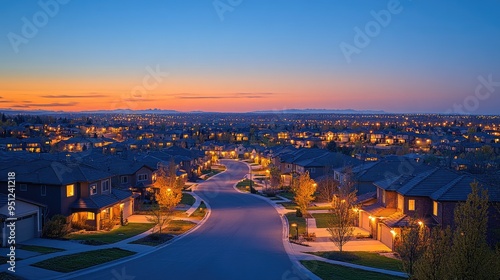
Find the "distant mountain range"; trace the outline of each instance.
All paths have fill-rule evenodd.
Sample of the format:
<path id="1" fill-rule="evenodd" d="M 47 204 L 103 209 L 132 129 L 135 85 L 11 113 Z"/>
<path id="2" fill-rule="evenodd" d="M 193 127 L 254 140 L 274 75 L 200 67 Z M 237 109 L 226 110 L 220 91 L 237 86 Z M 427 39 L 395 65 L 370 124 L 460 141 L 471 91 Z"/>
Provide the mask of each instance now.
<path id="1" fill-rule="evenodd" d="M 294 114 L 387 114 L 387 112 L 380 110 L 365 110 L 343 109 L 337 110 L 335 109 L 286 109 L 282 110 L 271 110 L 255 111 L 250 113 L 268 114 L 271 113 Z"/>

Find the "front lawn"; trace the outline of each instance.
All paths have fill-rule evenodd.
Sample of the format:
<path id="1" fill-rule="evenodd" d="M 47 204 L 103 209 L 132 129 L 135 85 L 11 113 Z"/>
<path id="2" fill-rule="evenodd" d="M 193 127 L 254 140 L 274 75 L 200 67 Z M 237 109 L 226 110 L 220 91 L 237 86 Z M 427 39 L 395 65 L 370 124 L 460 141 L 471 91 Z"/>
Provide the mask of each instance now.
<path id="1" fill-rule="evenodd" d="M 98 232 L 94 233 L 90 232 L 82 233 L 81 234 L 77 233 L 69 234 L 67 237 L 68 239 L 85 241 L 86 244 L 95 245 L 109 244 L 121 241 L 131 237 L 135 236 L 148 230 L 155 226 L 151 223 L 130 223 L 125 226 L 121 226 L 114 230 L 107 232 Z"/>
<path id="2" fill-rule="evenodd" d="M 253 187 L 257 185 L 254 181 L 253 184 L 252 181 L 248 179 L 245 179 L 237 183 L 236 188 L 240 190 L 240 191 L 249 192 L 250 192 L 250 185 L 251 183 Z"/>
<path id="3" fill-rule="evenodd" d="M 395 259 L 383 256 L 377 253 L 365 252 L 346 252 L 330 251 L 328 252 L 316 252 L 312 253 L 312 254 L 325 258 L 333 260 L 352 263 L 354 264 L 372 267 L 389 270 L 397 271 L 401 271 L 402 265 L 400 260 Z"/>
<path id="4" fill-rule="evenodd" d="M 137 244 L 151 246 L 157 246 L 167 242 L 175 237 L 174 236 L 174 235 L 162 233 L 163 234 L 155 233 L 139 239 L 129 243 L 132 244 Z"/>
<path id="5" fill-rule="evenodd" d="M 282 192 L 278 194 L 278 195 L 288 199 L 290 200 L 294 200 L 294 194 L 291 192 Z"/>
<path id="6" fill-rule="evenodd" d="M 36 252 L 43 254 L 47 254 L 52 253 L 65 251 L 64 249 L 49 247 L 42 246 L 28 245 L 20 245 L 19 244 L 18 249 L 29 251 Z"/>
<path id="7" fill-rule="evenodd" d="M 331 219 L 332 214 L 330 213 L 315 213 L 311 215 L 315 218 L 317 228 L 328 228 L 329 226 L 329 222 Z"/>
<path id="8" fill-rule="evenodd" d="M 391 280 L 395 280 L 406 279 L 398 277 L 379 273 L 367 271 L 351 268 L 319 261 L 300 261 L 304 266 L 322 279 L 340 279 L 347 280 L 370 279 Z"/>
<path id="9" fill-rule="evenodd" d="M 37 267 L 50 270 L 66 273 L 90 267 L 126 257 L 136 254 L 137 253 L 117 248 L 111 248 L 109 249 L 104 249 L 84 252 L 51 258 L 31 265 Z"/>
<path id="10" fill-rule="evenodd" d="M 196 223 L 190 222 L 191 221 L 177 220 L 173 220 L 168 223 L 168 224 L 166 228 L 162 230 L 162 233 L 170 234 L 175 235 L 179 235 L 184 233 L 196 226 Z"/>
<path id="11" fill-rule="evenodd" d="M 194 218 L 200 220 L 204 218 L 206 214 L 206 206 L 204 202 L 203 201 L 199 204 L 201 205 L 195 210 L 190 217 L 190 218 Z"/>
<path id="12" fill-rule="evenodd" d="M 190 194 L 184 193 L 182 195 L 182 200 L 181 198 L 180 204 L 182 204 L 191 206 L 195 203 L 196 199 Z"/>
<path id="13" fill-rule="evenodd" d="M 298 225 L 299 231 L 299 235 L 303 234 L 306 232 L 305 229 L 306 225 L 305 220 L 305 218 L 301 217 L 297 217 L 295 213 L 287 213 L 285 215 L 288 221 L 289 225 L 289 233 L 290 237 L 295 238 L 297 234 L 297 229 L 294 227 L 292 227 L 292 224 L 295 223 Z"/>

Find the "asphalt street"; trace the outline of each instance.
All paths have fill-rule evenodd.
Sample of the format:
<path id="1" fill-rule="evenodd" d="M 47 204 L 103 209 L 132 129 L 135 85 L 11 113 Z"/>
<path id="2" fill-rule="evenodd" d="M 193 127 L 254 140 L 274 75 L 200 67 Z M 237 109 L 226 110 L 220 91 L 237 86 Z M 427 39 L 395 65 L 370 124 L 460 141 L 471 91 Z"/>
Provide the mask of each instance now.
<path id="1" fill-rule="evenodd" d="M 282 225 L 279 215 L 269 203 L 253 195 L 239 193 L 233 189 L 233 185 L 248 173 L 248 167 L 243 163 L 235 161 L 222 161 L 227 167 L 227 171 L 214 177 L 209 180 L 198 185 L 196 192 L 202 199 L 208 202 L 212 210 L 210 217 L 199 229 L 187 236 L 157 251 L 141 257 L 75 278 L 76 279 L 113 279 L 117 280 L 154 279 L 260 279 L 282 279 L 290 280 L 309 279 L 297 270 L 289 259 L 282 242 Z"/>

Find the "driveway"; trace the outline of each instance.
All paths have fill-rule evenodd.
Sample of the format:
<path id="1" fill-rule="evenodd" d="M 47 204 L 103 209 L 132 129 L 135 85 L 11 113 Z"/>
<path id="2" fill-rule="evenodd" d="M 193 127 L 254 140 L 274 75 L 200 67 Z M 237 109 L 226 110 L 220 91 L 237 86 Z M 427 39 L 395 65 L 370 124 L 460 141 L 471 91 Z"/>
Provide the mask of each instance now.
<path id="1" fill-rule="evenodd" d="M 79 279 L 194 279 L 308 279 L 295 268 L 285 250 L 282 240 L 282 224 L 279 216 L 273 207 L 267 202 L 252 195 L 244 194 L 235 191 L 232 186 L 248 173 L 248 167 L 241 162 L 226 160 L 221 161 L 227 166 L 227 171 L 216 176 L 198 186 L 196 193 L 211 206 L 211 214 L 206 223 L 193 233 L 162 249 L 138 258 L 80 276 Z"/>

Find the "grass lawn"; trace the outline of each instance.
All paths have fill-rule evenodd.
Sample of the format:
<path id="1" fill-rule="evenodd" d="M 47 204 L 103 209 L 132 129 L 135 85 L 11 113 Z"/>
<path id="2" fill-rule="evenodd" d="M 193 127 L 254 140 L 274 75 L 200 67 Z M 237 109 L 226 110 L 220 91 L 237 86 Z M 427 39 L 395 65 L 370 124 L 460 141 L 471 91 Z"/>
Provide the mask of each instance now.
<path id="1" fill-rule="evenodd" d="M 288 220 L 289 224 L 289 234 L 290 236 L 295 238 L 297 233 L 296 228 L 292 227 L 292 223 L 296 223 L 298 225 L 299 229 L 299 235 L 305 233 L 305 229 L 306 225 L 305 222 L 305 218 L 301 217 L 296 217 L 296 214 L 294 213 L 288 213 L 285 215 Z"/>
<path id="2" fill-rule="evenodd" d="M 29 251 L 36 252 L 43 254 L 47 254 L 52 253 L 65 251 L 64 249 L 49 247 L 40 246 L 28 245 L 20 245 L 19 244 L 18 249 Z"/>
<path id="3" fill-rule="evenodd" d="M 23 278 L 20 278 L 12 274 L 5 272 L 0 272 L 0 279 L 3 280 L 20 280 Z"/>
<path id="4" fill-rule="evenodd" d="M 398 277 L 367 271 L 336 265 L 323 262 L 319 261 L 300 261 L 304 266 L 322 279 L 326 280 L 329 279 L 355 280 L 362 279 L 368 279 L 391 280 L 395 280 L 406 279 Z"/>
<path id="5" fill-rule="evenodd" d="M 245 179 L 237 183 L 236 188 L 237 188 L 242 191 L 249 192 L 250 192 L 250 184 L 252 181 L 248 179 Z M 257 186 L 257 185 L 254 181 L 252 184 L 253 186 Z"/>
<path id="6" fill-rule="evenodd" d="M 83 240 L 89 242 L 89 244 L 94 245 L 109 244 L 124 240 L 131 237 L 135 236 L 148 230 L 152 228 L 155 225 L 151 223 L 129 223 L 128 225 L 120 227 L 114 230 L 107 232 L 90 233 L 78 234 L 70 234 L 66 237 L 69 239 L 76 240 Z"/>
<path id="7" fill-rule="evenodd" d="M 142 238 L 132 242 L 129 243 L 132 244 L 137 244 L 151 246 L 157 246 L 167 242 L 175 237 L 174 236 L 174 235 L 162 233 L 162 234 L 155 233 Z"/>
<path id="8" fill-rule="evenodd" d="M 168 224 L 166 228 L 162 230 L 162 233 L 170 234 L 175 235 L 179 235 L 184 233 L 196 226 L 196 223 L 190 222 L 191 221 L 177 220 L 173 220 L 168 223 Z"/>
<path id="9" fill-rule="evenodd" d="M 182 195 L 182 200 L 181 198 L 180 204 L 182 204 L 191 206 L 195 203 L 196 199 L 190 194 L 184 193 Z"/>
<path id="10" fill-rule="evenodd" d="M 67 273 L 101 264 L 122 258 L 136 254 L 130 251 L 117 248 L 111 248 L 109 249 L 105 249 L 90 251 L 62 256 L 57 257 L 49 259 L 33 264 L 32 266 L 55 271 Z"/>
<path id="11" fill-rule="evenodd" d="M 284 202 L 282 203 L 278 203 L 280 204 L 284 207 L 286 208 L 284 209 L 294 210 L 298 209 L 298 207 L 296 203 L 292 202 Z"/>
<path id="12" fill-rule="evenodd" d="M 312 254 L 323 257 L 328 259 L 346 262 L 366 266 L 396 271 L 401 271 L 402 265 L 400 260 L 395 259 L 383 256 L 376 253 L 368 252 L 345 252 L 341 253 L 337 251 L 332 251 L 328 252 L 316 252 Z"/>
<path id="13" fill-rule="evenodd" d="M 201 202 L 200 206 L 196 209 L 190 217 L 190 218 L 194 218 L 200 220 L 204 218 L 206 214 L 206 204 L 203 202 Z"/>
<path id="14" fill-rule="evenodd" d="M 315 218 L 316 222 L 317 228 L 328 228 L 329 221 L 332 214 L 330 213 L 315 213 L 311 215 Z"/>
<path id="15" fill-rule="evenodd" d="M 278 195 L 288 199 L 290 200 L 294 200 L 294 194 L 291 192 L 282 192 L 278 194 Z"/>

